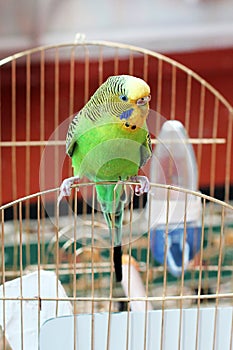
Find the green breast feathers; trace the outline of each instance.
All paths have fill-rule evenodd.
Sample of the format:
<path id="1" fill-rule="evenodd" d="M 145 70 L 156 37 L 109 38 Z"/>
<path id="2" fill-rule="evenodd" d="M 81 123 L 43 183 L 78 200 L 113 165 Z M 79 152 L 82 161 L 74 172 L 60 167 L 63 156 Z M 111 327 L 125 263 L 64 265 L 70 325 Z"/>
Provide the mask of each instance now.
<path id="1" fill-rule="evenodd" d="M 94 181 L 116 181 L 120 179 L 124 180 L 131 176 L 136 175 L 139 168 L 143 166 L 151 156 L 151 143 L 150 138 L 146 124 L 146 120 L 149 109 L 150 92 L 149 87 L 143 80 L 130 76 L 111 76 L 95 93 L 84 107 L 74 118 L 69 127 L 66 140 L 66 149 L 67 153 L 72 159 L 72 165 L 74 169 L 74 175 L 81 177 L 85 176 Z"/>
<path id="2" fill-rule="evenodd" d="M 79 113 L 74 118 L 69 127 L 66 140 L 66 152 L 72 159 L 72 165 L 74 169 L 74 176 L 64 180 L 60 188 L 60 193 L 58 197 L 58 204 L 63 197 L 71 194 L 72 184 L 84 176 L 95 182 L 102 181 L 118 181 L 118 187 L 113 184 L 96 184 L 97 198 L 109 229 L 110 242 L 114 244 L 113 258 L 117 283 L 122 280 L 122 227 L 124 207 L 126 199 L 125 184 L 121 181 L 128 180 L 135 182 L 135 194 L 139 196 L 149 191 L 150 187 L 149 180 L 144 176 L 137 175 L 139 168 L 145 164 L 151 155 L 151 143 L 146 121 L 149 109 L 150 89 L 147 83 L 141 79 L 126 75 L 109 77 L 99 88 Z"/>

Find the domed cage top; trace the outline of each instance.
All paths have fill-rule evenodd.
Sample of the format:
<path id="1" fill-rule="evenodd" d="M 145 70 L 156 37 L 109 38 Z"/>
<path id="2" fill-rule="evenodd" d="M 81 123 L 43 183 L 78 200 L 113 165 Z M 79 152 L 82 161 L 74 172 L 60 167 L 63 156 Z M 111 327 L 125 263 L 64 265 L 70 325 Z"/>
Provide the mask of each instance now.
<path id="1" fill-rule="evenodd" d="M 76 42 L 37 48 L 13 55 L 0 61 L 0 126 L 1 132 L 0 155 L 1 277 L 0 303 L 2 335 L 1 340 L 3 349 L 37 349 L 39 342 L 45 350 L 44 334 L 49 330 L 44 323 L 50 318 L 69 315 L 67 334 L 72 348 L 95 349 L 135 348 L 136 343 L 143 349 L 169 349 L 171 337 L 178 350 L 192 345 L 193 349 L 220 348 L 231 349 L 233 344 L 232 297 L 232 275 L 233 208 L 231 204 L 232 165 L 232 128 L 233 108 L 219 92 L 190 69 L 167 57 L 152 51 L 123 44 L 98 41 L 86 41 L 80 36 Z M 95 186 L 86 179 L 74 187 L 70 198 L 57 205 L 57 197 L 62 179 L 72 175 L 71 161 L 65 155 L 65 135 L 73 115 L 79 111 L 98 87 L 109 75 L 128 74 L 143 78 L 151 87 L 150 111 L 148 122 L 154 153 L 159 143 L 160 131 L 165 122 L 171 120 L 180 121 L 187 132 L 188 138 L 184 141 L 193 147 L 198 171 L 196 188 L 181 188 L 168 183 L 162 184 L 153 182 L 152 161 L 142 170 L 151 180 L 151 192 L 139 198 L 134 196 L 133 183 L 127 182 L 128 201 L 125 208 L 123 228 L 123 283 L 115 283 L 113 264 L 113 249 L 106 226 L 96 200 Z M 125 324 L 124 332 L 119 331 L 119 344 L 114 342 L 115 322 Z M 62 332 L 58 331 L 57 337 L 51 336 L 50 348 L 62 344 Z M 171 308 L 175 313 L 175 333 L 170 333 L 169 319 Z M 209 331 L 203 332 L 204 319 L 211 323 Z M 158 327 L 155 339 L 149 332 L 156 323 Z M 123 319 L 116 320 L 114 311 L 121 311 Z M 163 194 L 163 201 L 158 202 L 156 195 L 161 190 Z M 138 310 L 148 316 L 137 320 Z M 224 329 L 220 325 L 225 316 L 228 322 Z M 89 330 L 86 334 L 81 325 L 82 320 Z M 187 310 L 195 312 L 191 322 Z M 207 306 L 212 310 L 210 315 L 206 315 Z M 102 312 L 104 318 L 100 321 L 98 312 Z M 101 323 L 101 332 L 96 327 Z M 196 217 L 192 220 L 194 208 Z M 178 214 L 178 220 L 172 221 Z M 55 329 L 60 329 L 57 323 Z"/>

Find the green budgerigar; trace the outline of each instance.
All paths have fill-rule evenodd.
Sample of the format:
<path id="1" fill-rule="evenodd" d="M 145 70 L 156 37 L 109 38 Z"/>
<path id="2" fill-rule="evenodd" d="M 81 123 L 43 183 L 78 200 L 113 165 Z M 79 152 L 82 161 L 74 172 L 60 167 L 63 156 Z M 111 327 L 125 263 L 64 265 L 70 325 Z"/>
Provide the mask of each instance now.
<path id="1" fill-rule="evenodd" d="M 114 252 L 113 256 L 116 278 L 117 282 L 122 280 L 122 273 L 121 256 L 122 226 L 123 214 L 126 197 L 124 181 L 131 181 L 136 182 L 135 192 L 138 196 L 149 190 L 149 182 L 147 177 L 137 175 L 139 170 L 151 156 L 152 151 L 150 136 L 147 128 L 146 121 L 149 112 L 150 88 L 144 80 L 130 75 L 121 75 L 117 76 L 111 76 L 99 87 L 91 98 L 73 119 L 69 126 L 66 141 L 66 152 L 71 157 L 74 176 L 64 180 L 60 188 L 58 203 L 65 196 L 70 195 L 72 184 L 84 176 L 96 183 L 97 198 L 110 232 L 111 241 L 114 240 Z M 97 184 L 102 181 L 115 182 L 112 184 Z"/>

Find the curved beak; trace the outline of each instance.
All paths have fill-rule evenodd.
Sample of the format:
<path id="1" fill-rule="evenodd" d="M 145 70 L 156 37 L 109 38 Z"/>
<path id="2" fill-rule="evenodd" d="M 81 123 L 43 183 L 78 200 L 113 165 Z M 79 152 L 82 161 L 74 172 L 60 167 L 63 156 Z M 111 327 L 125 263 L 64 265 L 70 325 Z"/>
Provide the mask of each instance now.
<path id="1" fill-rule="evenodd" d="M 136 103 L 138 106 L 142 106 L 147 104 L 151 99 L 151 95 L 149 95 L 144 97 L 143 97 L 137 100 Z"/>

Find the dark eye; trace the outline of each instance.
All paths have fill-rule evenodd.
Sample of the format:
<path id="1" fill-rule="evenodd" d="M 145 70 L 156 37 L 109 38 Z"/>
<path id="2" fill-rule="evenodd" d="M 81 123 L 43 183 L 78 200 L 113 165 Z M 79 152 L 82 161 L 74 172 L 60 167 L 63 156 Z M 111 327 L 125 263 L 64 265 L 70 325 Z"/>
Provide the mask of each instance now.
<path id="1" fill-rule="evenodd" d="M 128 102 L 128 99 L 126 95 L 123 95 L 119 96 L 121 100 L 126 102 L 127 100 Z"/>

